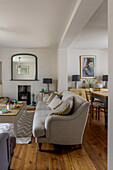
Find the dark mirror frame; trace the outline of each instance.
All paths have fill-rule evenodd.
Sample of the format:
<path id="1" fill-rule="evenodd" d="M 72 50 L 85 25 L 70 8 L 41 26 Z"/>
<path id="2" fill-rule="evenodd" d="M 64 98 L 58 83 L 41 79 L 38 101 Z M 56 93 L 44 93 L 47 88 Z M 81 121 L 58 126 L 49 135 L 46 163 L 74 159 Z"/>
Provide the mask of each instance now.
<path id="1" fill-rule="evenodd" d="M 11 81 L 38 81 L 37 76 L 37 56 L 33 54 L 27 53 L 17 53 L 19 54 L 14 54 L 11 58 Z M 35 79 L 13 79 L 13 59 L 16 55 L 17 57 L 19 55 L 26 55 L 33 56 L 35 59 Z"/>

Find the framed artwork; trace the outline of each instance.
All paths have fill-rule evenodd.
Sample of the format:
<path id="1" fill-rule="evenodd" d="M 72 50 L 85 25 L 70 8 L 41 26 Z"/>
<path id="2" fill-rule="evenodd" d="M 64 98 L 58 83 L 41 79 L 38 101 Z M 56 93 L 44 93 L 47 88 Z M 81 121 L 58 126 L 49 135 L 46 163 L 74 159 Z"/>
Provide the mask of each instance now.
<path id="1" fill-rule="evenodd" d="M 96 77 L 96 56 L 92 56 L 91 54 L 91 56 L 83 55 L 84 56 L 80 56 L 80 73 L 81 79 L 97 78 Z"/>
<path id="2" fill-rule="evenodd" d="M 29 74 L 29 66 L 23 66 L 18 69 L 18 74 L 25 75 Z"/>

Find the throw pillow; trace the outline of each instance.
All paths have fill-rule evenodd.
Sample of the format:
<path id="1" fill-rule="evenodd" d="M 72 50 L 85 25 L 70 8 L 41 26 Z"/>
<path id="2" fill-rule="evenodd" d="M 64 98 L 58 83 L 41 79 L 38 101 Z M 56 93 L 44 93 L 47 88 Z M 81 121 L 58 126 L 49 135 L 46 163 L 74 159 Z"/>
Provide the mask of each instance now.
<path id="1" fill-rule="evenodd" d="M 62 104 L 63 101 L 56 95 L 53 100 L 52 100 L 48 106 L 52 109 L 56 109 L 60 104 Z"/>
<path id="2" fill-rule="evenodd" d="M 56 95 L 57 94 L 53 93 L 50 95 L 49 101 L 48 99 L 48 102 L 45 102 L 48 104 L 53 100 Z"/>
<path id="3" fill-rule="evenodd" d="M 68 98 L 58 107 L 53 111 L 51 115 L 65 115 L 69 114 L 73 106 L 73 97 L 70 97 Z"/>
<path id="4" fill-rule="evenodd" d="M 53 92 L 56 94 L 60 96 L 61 96 L 63 92 Z"/>
<path id="5" fill-rule="evenodd" d="M 48 98 L 46 101 L 47 105 L 48 104 L 53 100 L 56 95 L 61 99 L 62 99 L 62 95 L 59 95 L 55 93 L 52 93 Z"/>

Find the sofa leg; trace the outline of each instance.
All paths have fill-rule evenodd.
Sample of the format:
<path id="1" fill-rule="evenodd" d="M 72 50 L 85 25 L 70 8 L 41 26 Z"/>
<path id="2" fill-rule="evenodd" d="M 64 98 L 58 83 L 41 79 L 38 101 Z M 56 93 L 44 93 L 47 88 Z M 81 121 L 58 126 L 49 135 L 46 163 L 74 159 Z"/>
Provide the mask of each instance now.
<path id="1" fill-rule="evenodd" d="M 71 148 L 75 150 L 82 149 L 82 144 L 79 144 L 74 146 Z"/>
<path id="2" fill-rule="evenodd" d="M 80 149 L 82 149 L 82 144 L 79 144 L 78 147 Z"/>
<path id="3" fill-rule="evenodd" d="M 41 149 L 42 143 L 38 143 L 38 150 L 41 151 Z"/>

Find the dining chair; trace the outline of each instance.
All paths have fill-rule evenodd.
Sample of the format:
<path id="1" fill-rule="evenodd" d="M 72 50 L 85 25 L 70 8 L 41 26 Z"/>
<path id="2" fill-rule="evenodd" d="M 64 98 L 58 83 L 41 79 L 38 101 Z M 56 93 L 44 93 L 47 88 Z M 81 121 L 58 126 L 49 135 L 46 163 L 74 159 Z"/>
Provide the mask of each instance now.
<path id="1" fill-rule="evenodd" d="M 93 111 L 93 114 L 95 109 L 96 112 L 96 120 L 98 118 L 99 121 L 100 117 L 100 112 L 103 111 L 104 111 L 104 103 L 101 101 L 96 99 L 93 103 L 92 105 L 93 109 L 92 107 Z M 90 90 L 86 90 L 85 92 L 86 96 L 86 100 L 90 103 L 90 111 L 89 111 L 91 114 L 91 91 Z M 91 120 L 94 116 L 94 114 L 91 115 L 90 113 L 90 122 L 91 124 Z M 92 91 L 94 90 L 97 91 L 95 89 L 92 89 Z M 99 91 L 99 90 L 98 89 L 98 91 Z"/>
<path id="2" fill-rule="evenodd" d="M 100 114 L 102 111 L 105 115 L 105 111 L 104 102 L 102 100 L 96 99 L 95 98 L 95 102 L 99 102 L 98 105 L 99 103 L 98 108 L 98 113 L 97 112 L 96 118 L 97 120 L 97 115 L 98 115 L 98 120 L 100 120 Z M 100 91 L 100 88 L 93 88 L 91 89 L 89 90 L 91 91 Z"/>

